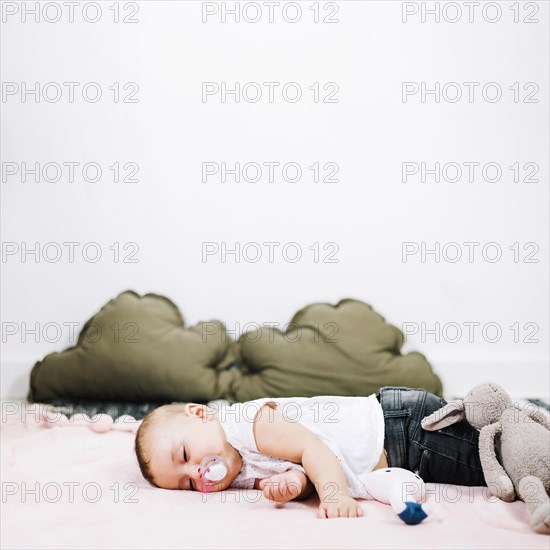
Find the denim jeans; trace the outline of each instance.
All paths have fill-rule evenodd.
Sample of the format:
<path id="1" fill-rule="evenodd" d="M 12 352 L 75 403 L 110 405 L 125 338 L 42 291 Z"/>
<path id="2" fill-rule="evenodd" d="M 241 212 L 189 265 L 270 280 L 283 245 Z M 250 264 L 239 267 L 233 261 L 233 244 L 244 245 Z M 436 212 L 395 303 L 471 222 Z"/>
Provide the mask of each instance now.
<path id="1" fill-rule="evenodd" d="M 480 461 L 478 445 L 479 432 L 464 420 L 435 431 L 425 431 L 420 424 L 422 419 L 447 403 L 445 400 L 421 388 L 383 386 L 376 395 L 384 412 L 385 434 L 384 446 L 388 456 L 389 467 L 399 467 L 415 472 L 426 482 L 446 483 L 469 486 L 486 486 Z"/>

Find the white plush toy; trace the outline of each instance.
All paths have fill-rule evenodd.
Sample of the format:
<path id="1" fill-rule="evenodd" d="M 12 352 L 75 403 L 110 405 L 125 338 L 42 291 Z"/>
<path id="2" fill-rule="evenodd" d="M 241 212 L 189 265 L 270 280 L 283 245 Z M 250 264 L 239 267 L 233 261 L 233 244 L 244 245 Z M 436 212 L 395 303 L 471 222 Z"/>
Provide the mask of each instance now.
<path id="1" fill-rule="evenodd" d="M 420 523 L 428 516 L 419 502 L 425 494 L 425 484 L 419 476 L 408 470 L 396 467 L 389 467 L 372 471 L 361 478 L 368 493 L 376 500 L 386 504 L 390 504 L 395 512 L 401 520 L 408 524 L 413 525 Z"/>

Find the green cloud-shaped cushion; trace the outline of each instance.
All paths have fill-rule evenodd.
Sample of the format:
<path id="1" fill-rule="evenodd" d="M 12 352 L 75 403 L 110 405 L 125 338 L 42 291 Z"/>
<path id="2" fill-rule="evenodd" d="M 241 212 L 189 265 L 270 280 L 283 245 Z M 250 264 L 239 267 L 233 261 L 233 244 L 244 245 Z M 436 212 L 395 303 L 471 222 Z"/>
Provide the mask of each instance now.
<path id="1" fill-rule="evenodd" d="M 266 327 L 245 333 L 236 342 L 228 335 L 222 322 L 214 320 L 187 327 L 179 310 L 168 298 L 154 294 L 140 296 L 132 291 L 125 291 L 109 302 L 84 325 L 76 345 L 61 352 L 51 353 L 32 368 L 29 397 L 30 402 L 49 402 L 55 399 L 89 399 L 109 401 L 179 401 L 206 402 L 217 399 L 241 402 L 267 396 L 368 395 L 385 385 L 422 387 L 442 397 L 442 383 L 422 354 L 413 352 L 403 356 L 400 351 L 404 338 L 400 330 L 389 324 L 366 303 L 351 299 L 343 300 L 335 306 L 328 304 L 313 304 L 299 311 L 292 319 L 285 333 Z"/>
<path id="2" fill-rule="evenodd" d="M 284 334 L 275 329 L 251 331 L 241 336 L 236 346 L 235 353 L 242 370 L 250 374 L 244 377 L 231 396 L 235 401 L 243 401 L 263 396 L 275 396 L 282 397 L 324 395 L 369 395 L 385 385 L 421 387 L 443 397 L 442 383 L 424 356 L 416 351 L 401 356 L 400 350 L 403 343 L 403 333 L 397 328 L 389 324 L 365 302 L 345 298 L 335 306 L 328 304 L 314 304 L 306 307 L 295 314 Z"/>

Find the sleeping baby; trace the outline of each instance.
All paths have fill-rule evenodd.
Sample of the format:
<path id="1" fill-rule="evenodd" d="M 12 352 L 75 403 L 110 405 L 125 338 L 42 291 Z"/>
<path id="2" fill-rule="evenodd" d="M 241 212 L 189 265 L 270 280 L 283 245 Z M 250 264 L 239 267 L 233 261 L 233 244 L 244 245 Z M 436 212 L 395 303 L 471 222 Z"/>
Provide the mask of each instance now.
<path id="1" fill-rule="evenodd" d="M 485 485 L 477 444 L 478 432 L 464 421 L 434 432 L 419 429 L 421 419 L 440 408 L 446 401 L 420 388 L 386 386 L 366 397 L 334 396 L 267 398 L 216 407 L 193 403 L 164 405 L 146 414 L 136 434 L 135 450 L 142 475 L 153 485 L 159 488 L 204 491 L 205 462 L 212 458 L 221 464 L 216 481 L 208 481 L 208 492 L 225 490 L 229 488 L 258 489 L 271 501 L 280 502 L 309 498 L 315 490 L 319 498 L 318 518 L 361 517 L 364 510 L 355 498 L 371 498 L 365 487 L 364 476 L 381 468 L 396 467 L 413 471 L 427 481 L 468 485 Z M 423 450 L 430 447 L 429 460 Z"/>

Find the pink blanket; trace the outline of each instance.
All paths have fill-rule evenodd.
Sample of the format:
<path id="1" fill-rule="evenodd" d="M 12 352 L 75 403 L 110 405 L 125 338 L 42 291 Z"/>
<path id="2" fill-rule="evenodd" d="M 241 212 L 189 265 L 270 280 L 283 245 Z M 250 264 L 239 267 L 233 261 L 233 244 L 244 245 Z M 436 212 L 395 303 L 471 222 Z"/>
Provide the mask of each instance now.
<path id="1" fill-rule="evenodd" d="M 20 414 L 2 417 L 1 432 L 2 513 L 0 547 L 5 548 L 209 548 L 454 548 L 549 549 L 550 537 L 532 532 L 524 502 L 505 503 L 487 495 L 486 488 L 427 483 L 427 504 L 435 510 L 423 523 L 410 527 L 399 520 L 388 506 L 374 501 L 360 500 L 366 514 L 360 518 L 320 519 L 316 517 L 318 498 L 313 496 L 309 501 L 276 505 L 264 498 L 260 491 L 231 490 L 206 496 L 194 492 L 164 490 L 151 487 L 141 477 L 133 451 L 133 433 L 126 432 L 95 433 L 87 427 L 39 428 L 29 414 L 26 423 Z"/>

